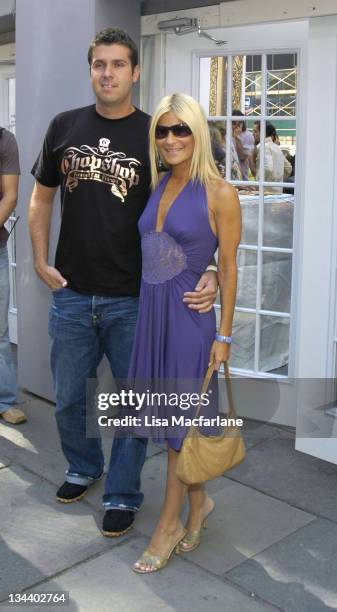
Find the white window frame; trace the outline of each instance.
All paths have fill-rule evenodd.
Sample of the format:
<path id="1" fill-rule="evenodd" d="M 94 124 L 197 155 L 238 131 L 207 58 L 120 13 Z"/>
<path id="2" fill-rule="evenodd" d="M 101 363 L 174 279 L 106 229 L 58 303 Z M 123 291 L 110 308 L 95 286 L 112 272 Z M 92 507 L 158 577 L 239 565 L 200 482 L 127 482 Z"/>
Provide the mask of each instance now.
<path id="1" fill-rule="evenodd" d="M 259 297 L 256 309 L 239 307 L 234 310 L 256 315 L 254 369 L 250 370 L 231 368 L 232 372 L 241 376 L 276 379 L 286 382 L 295 377 L 296 369 L 296 363 L 294 347 L 296 346 L 296 321 L 297 317 L 298 289 L 296 283 L 299 253 L 297 248 L 299 244 L 299 222 L 301 203 L 299 195 L 299 185 L 302 177 L 298 175 L 298 164 L 296 163 L 296 176 L 294 185 L 296 196 L 294 208 L 293 233 L 293 249 L 286 248 L 264 247 L 262 243 L 263 239 L 264 187 L 272 186 L 289 187 L 289 183 L 269 183 L 264 181 L 264 158 L 265 122 L 270 121 L 274 118 L 266 115 L 267 86 L 266 77 L 268 72 L 266 63 L 268 55 L 285 54 L 297 54 L 297 85 L 296 108 L 300 108 L 301 93 L 303 78 L 301 71 L 301 59 L 302 51 L 301 47 L 294 47 L 254 49 L 229 49 L 225 47 L 221 50 L 201 51 L 194 52 L 192 58 L 192 96 L 199 100 L 200 80 L 200 57 L 220 57 L 224 56 L 228 57 L 227 72 L 227 92 L 232 91 L 232 58 L 238 56 L 261 55 L 262 59 L 261 73 L 262 77 L 261 115 L 250 115 L 247 119 L 261 120 L 261 138 L 260 177 L 259 181 L 232 181 L 230 174 L 230 164 L 226 164 L 226 179 L 231 181 L 235 185 L 255 185 L 259 187 L 259 200 L 258 241 L 257 245 L 238 245 L 241 250 L 251 250 L 257 253 L 257 281 Z M 260 301 L 262 286 L 263 252 L 281 252 L 292 254 L 291 303 L 290 313 L 262 310 Z M 289 341 L 289 358 L 287 375 L 264 372 L 258 370 L 259 350 L 261 343 L 261 315 L 275 317 L 290 318 Z M 227 134 L 231 134 L 231 121 L 238 118 L 231 115 L 232 93 L 227 94 L 227 116 L 210 116 L 209 119 L 226 121 Z M 290 118 L 296 121 L 296 159 L 298 159 L 304 147 L 300 145 L 302 134 L 298 113 Z M 230 139 L 227 137 L 226 148 L 226 159 L 230 160 Z M 275 116 L 275 121 L 289 120 L 289 117 Z M 220 305 L 215 305 L 216 309 L 220 309 Z"/>

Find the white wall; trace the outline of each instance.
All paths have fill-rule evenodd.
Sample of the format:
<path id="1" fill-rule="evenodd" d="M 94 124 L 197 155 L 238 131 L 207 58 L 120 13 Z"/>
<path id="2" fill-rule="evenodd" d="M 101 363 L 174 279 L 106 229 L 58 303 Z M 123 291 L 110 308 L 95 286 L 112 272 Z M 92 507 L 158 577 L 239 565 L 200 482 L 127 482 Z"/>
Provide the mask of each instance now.
<path id="1" fill-rule="evenodd" d="M 17 136 L 21 158 L 22 175 L 20 185 L 18 213 L 22 216 L 17 227 L 17 258 L 19 263 L 17 271 L 18 297 L 18 373 L 20 386 L 40 396 L 53 399 L 53 395 L 49 361 L 48 318 L 51 291 L 37 278 L 33 268 L 32 253 L 28 234 L 27 209 L 33 183 L 30 171 L 42 144 L 43 138 L 51 118 L 61 111 L 90 104 L 94 100 L 90 85 L 87 58 L 87 51 L 96 31 L 113 24 L 126 29 L 130 25 L 136 33 L 141 20 L 135 9 L 135 0 L 119 0 L 112 3 L 106 0 L 30 0 L 16 0 L 17 101 Z M 52 263 L 58 235 L 60 216 L 60 203 L 58 193 L 55 199 L 53 220 L 51 234 L 50 259 Z"/>
<path id="2" fill-rule="evenodd" d="M 298 376 L 312 378 L 331 377 L 334 373 L 329 366 L 333 345 L 331 322 L 335 300 L 335 290 L 336 248 L 336 205 L 335 192 L 337 100 L 337 17 L 310 20 L 308 48 L 307 73 L 307 91 L 302 110 L 305 115 L 305 138 L 306 144 L 303 161 L 303 197 L 305 204 L 302 216 L 301 248 L 302 258 L 299 274 L 300 292 L 302 297 L 298 313 L 298 349 L 301 359 L 298 365 Z"/>
<path id="3" fill-rule="evenodd" d="M 306 151 L 303 168 L 303 183 L 305 207 L 302 216 L 301 254 L 302 258 L 299 274 L 301 300 L 298 311 L 298 377 L 303 378 L 334 378 L 336 374 L 333 356 L 333 341 L 335 334 L 337 237 L 337 204 L 336 193 L 337 189 L 336 172 L 337 160 L 336 156 L 337 140 L 336 130 L 337 120 L 337 17 L 311 20 L 309 32 L 306 110 Z M 337 464 L 337 440 L 332 438 L 311 439 L 297 438 L 296 449 L 332 462 Z M 306 406 L 298 406 L 298 419 L 306 409 Z"/>

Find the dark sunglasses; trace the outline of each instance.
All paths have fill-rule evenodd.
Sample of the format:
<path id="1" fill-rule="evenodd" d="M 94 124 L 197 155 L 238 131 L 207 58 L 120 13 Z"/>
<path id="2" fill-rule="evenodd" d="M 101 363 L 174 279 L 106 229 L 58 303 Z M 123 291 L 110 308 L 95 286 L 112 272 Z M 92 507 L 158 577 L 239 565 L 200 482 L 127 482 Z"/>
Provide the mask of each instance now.
<path id="1" fill-rule="evenodd" d="M 155 139 L 162 139 L 167 138 L 170 130 L 174 136 L 179 138 L 183 138 L 191 135 L 192 132 L 188 125 L 183 123 L 179 123 L 181 124 L 176 124 L 171 126 L 167 126 L 157 125 L 155 129 Z"/>

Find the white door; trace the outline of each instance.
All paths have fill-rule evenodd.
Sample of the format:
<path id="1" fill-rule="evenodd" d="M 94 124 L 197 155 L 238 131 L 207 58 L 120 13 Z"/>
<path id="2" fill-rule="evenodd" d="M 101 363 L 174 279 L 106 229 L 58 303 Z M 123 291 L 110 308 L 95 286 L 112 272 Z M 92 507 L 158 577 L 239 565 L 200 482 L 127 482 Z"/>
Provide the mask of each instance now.
<path id="1" fill-rule="evenodd" d="M 268 124 L 272 123 L 280 140 L 279 150 L 281 158 L 304 155 L 301 146 L 301 118 L 295 114 L 304 91 L 301 74 L 301 62 L 305 53 L 308 26 L 307 22 L 298 22 L 212 30 L 212 36 L 229 42 L 222 46 L 193 34 L 178 36 L 172 32 L 165 35 L 165 43 L 157 46 L 163 50 L 159 61 L 165 69 L 158 80 L 156 95 L 153 94 L 154 84 L 150 87 L 152 104 L 163 95 L 179 91 L 191 94 L 201 102 L 208 116 L 214 137 L 225 151 L 225 159 L 218 160 L 224 175 L 243 190 L 240 196 L 243 216 L 243 233 L 238 257 L 239 281 L 234 323 L 231 368 L 238 375 L 266 381 L 264 388 L 274 400 L 270 403 L 260 401 L 242 408 L 241 414 L 255 418 L 295 426 L 296 416 L 295 387 L 291 380 L 296 376 L 296 329 L 297 287 L 293 280 L 296 276 L 298 256 L 297 242 L 298 222 L 302 203 L 298 195 L 296 182 L 287 182 L 292 172 L 285 173 L 286 161 L 280 176 L 268 174 L 268 143 L 265 143 Z M 245 181 L 234 147 L 233 126 L 239 117 L 231 115 L 235 109 L 245 113 L 244 120 L 248 133 L 259 127 L 260 137 L 258 167 L 247 171 Z M 159 75 L 158 68 L 155 64 L 150 73 Z"/>

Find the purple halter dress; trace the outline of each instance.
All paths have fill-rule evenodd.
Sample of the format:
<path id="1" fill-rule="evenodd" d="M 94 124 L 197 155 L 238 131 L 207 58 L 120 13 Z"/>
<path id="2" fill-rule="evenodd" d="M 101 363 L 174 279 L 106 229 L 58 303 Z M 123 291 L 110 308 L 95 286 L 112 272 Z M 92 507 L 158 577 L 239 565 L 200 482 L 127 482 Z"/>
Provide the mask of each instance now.
<path id="1" fill-rule="evenodd" d="M 217 248 L 218 242 L 209 224 L 207 199 L 205 187 L 201 183 L 189 181 L 172 204 L 165 219 L 162 231 L 155 231 L 159 202 L 170 175 L 168 174 L 162 180 L 157 189 L 153 192 L 139 221 L 142 249 L 142 277 L 138 317 L 128 379 L 166 380 L 181 380 L 186 379 L 199 381 L 199 388 L 193 390 L 200 394 L 200 385 L 204 377 L 208 366 L 210 351 L 215 336 L 216 324 L 214 309 L 207 313 L 201 314 L 191 309 L 182 301 L 184 292 L 193 291 L 201 275 L 205 270 Z M 179 450 L 189 427 L 180 427 L 172 436 L 164 436 L 172 448 Z M 152 437 L 157 441 L 163 441 L 163 436 L 156 431 L 147 427 L 146 435 Z M 182 411 L 180 407 L 166 407 L 166 411 L 181 417 Z M 148 415 L 156 416 L 156 409 L 150 405 L 146 410 Z"/>

